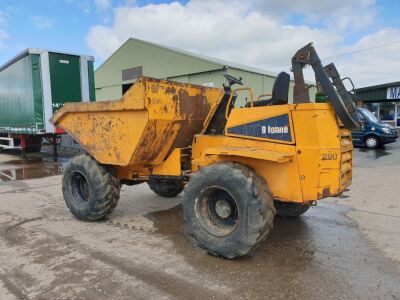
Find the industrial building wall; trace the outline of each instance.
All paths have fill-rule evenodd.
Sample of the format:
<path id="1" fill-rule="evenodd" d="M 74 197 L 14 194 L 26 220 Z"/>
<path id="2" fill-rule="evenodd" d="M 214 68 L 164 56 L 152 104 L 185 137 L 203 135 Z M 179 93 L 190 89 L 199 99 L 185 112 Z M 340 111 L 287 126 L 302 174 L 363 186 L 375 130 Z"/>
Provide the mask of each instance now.
<path id="1" fill-rule="evenodd" d="M 229 68 L 225 70 L 222 69 L 215 71 L 203 73 L 199 73 L 190 75 L 175 77 L 170 77 L 167 79 L 171 80 L 184 82 L 201 85 L 207 85 L 219 88 L 222 88 L 222 85 L 227 83 L 226 79 L 222 75 L 226 73 L 233 76 L 238 78 L 242 77 L 242 80 L 244 84 L 244 87 L 248 87 L 252 88 L 255 97 L 260 94 L 267 93 L 271 92 L 272 86 L 275 78 L 262 75 L 241 70 L 233 69 Z M 238 85 L 234 85 L 233 88 L 237 88 L 241 86 Z M 242 94 L 245 95 L 245 92 Z"/>
<path id="2" fill-rule="evenodd" d="M 118 84 L 120 85 L 109 86 L 101 88 L 97 88 L 97 86 L 95 90 L 96 92 L 96 101 L 116 100 L 121 98 L 122 96 L 122 84 Z"/>
<path id="3" fill-rule="evenodd" d="M 218 88 L 222 86 L 223 83 L 228 84 L 222 74 L 227 73 L 237 78 L 241 77 L 245 87 L 250 87 L 253 91 L 253 95 L 255 99 L 259 96 L 258 95 L 271 93 L 276 78 L 265 75 L 254 73 L 242 70 L 230 68 L 226 70 L 220 70 L 209 72 L 195 74 L 175 77 L 170 77 L 167 79 L 171 80 L 188 83 L 203 85 L 204 84 L 211 85 Z M 293 90 L 294 82 L 291 81 L 289 91 L 289 103 L 293 103 Z M 316 87 L 311 87 L 309 91 L 310 91 L 310 98 L 314 103 L 316 91 L 317 93 Z M 239 87 L 238 85 L 233 87 Z"/>
<path id="4" fill-rule="evenodd" d="M 122 95 L 122 84 L 132 83 L 135 80 L 122 80 L 122 70 L 139 67 L 142 67 L 142 75 L 157 78 L 163 78 L 217 69 L 221 67 L 216 64 L 209 62 L 164 48 L 158 47 L 156 45 L 141 41 L 130 39 L 119 49 L 101 66 L 95 71 L 96 100 L 112 100 L 119 99 Z"/>
<path id="5" fill-rule="evenodd" d="M 96 97 L 96 101 L 113 100 L 121 99 L 123 92 L 123 85 L 127 86 L 136 80 L 123 80 L 122 75 L 122 71 L 134 68 L 138 68 L 140 75 L 158 78 L 163 78 L 183 82 L 203 85 L 204 84 L 212 84 L 216 87 L 220 87 L 227 81 L 222 76 L 225 72 L 236 77 L 242 77 L 244 85 L 253 89 L 255 98 L 258 94 L 271 93 L 275 77 L 234 68 L 224 69 L 223 65 L 195 57 L 140 40 L 130 39 L 120 48 L 101 66 L 95 71 Z M 315 99 L 316 88 L 311 88 L 311 100 Z M 289 92 L 289 98 L 292 102 L 292 92 L 293 82 Z"/>

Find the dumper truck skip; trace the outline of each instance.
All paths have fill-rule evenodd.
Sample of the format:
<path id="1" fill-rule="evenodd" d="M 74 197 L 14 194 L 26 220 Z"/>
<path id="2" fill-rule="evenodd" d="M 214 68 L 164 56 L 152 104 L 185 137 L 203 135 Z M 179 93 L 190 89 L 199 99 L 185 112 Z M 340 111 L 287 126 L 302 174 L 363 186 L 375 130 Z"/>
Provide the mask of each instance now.
<path id="1" fill-rule="evenodd" d="M 95 103 L 67 104 L 53 116 L 52 123 L 62 128 L 81 144 L 88 153 L 76 157 L 65 167 L 62 188 L 65 201 L 72 214 L 81 220 L 92 221 L 101 219 L 110 214 L 117 204 L 122 184 L 132 185 L 147 182 L 151 189 L 160 196 L 173 197 L 185 190 L 183 204 L 183 213 L 187 234 L 211 254 L 232 258 L 245 255 L 265 239 L 272 228 L 275 215 L 295 217 L 307 211 L 316 200 L 339 195 L 352 183 L 352 146 L 350 130 L 358 129 L 358 119 L 350 94 L 346 90 L 333 63 L 323 68 L 314 47 L 310 43 L 298 51 L 292 60 L 295 83 L 293 104 L 288 104 L 288 96 L 290 76 L 283 72 L 278 75 L 273 88 L 271 98 L 253 101 L 251 90 L 246 88 L 231 89 L 234 84 L 242 85 L 242 81 L 226 74 L 229 85 L 219 89 L 141 77 L 120 100 Z M 310 64 L 330 103 L 311 103 L 307 87 L 303 78 L 303 66 Z M 238 94 L 249 93 L 249 102 L 237 105 Z"/>

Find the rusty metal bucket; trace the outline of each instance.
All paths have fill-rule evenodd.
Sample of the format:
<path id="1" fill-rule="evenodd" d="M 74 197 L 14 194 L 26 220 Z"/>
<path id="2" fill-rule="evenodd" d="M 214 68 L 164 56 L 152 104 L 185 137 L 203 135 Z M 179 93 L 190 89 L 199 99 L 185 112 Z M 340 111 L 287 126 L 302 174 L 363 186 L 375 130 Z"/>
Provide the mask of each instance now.
<path id="1" fill-rule="evenodd" d="M 220 89 L 155 79 L 142 76 L 126 93 L 121 100 L 90 103 L 68 103 L 54 115 L 51 121 L 54 125 L 62 128 L 70 135 L 91 155 L 99 162 L 105 164 L 124 166 L 139 164 L 157 165 L 162 163 L 175 148 L 187 147 L 191 145 L 194 135 L 201 132 L 205 120 L 211 109 L 222 99 L 224 91 Z"/>

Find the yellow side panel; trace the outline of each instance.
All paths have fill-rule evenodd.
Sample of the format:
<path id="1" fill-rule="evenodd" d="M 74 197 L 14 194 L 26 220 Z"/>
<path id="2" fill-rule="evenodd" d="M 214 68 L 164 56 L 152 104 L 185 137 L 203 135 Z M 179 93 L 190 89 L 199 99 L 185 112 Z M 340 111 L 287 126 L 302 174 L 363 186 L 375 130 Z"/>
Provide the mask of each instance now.
<path id="1" fill-rule="evenodd" d="M 299 105 L 292 113 L 293 121 L 295 125 L 296 145 L 301 184 L 304 198 L 306 199 L 315 200 L 330 196 L 337 195 L 340 191 L 340 181 L 341 155 L 340 134 L 335 113 L 330 106 L 324 106 L 320 104 L 316 104 L 317 109 L 314 110 L 310 109 L 310 105 Z"/>
<path id="2" fill-rule="evenodd" d="M 153 168 L 153 172 L 152 173 L 153 175 L 174 176 L 181 176 L 182 173 L 181 168 L 181 149 L 177 148 L 178 149 L 174 149 L 174 150 L 171 154 L 162 164 L 157 166 Z"/>
<path id="3" fill-rule="evenodd" d="M 265 179 L 271 192 L 276 199 L 289 199 L 295 202 L 303 202 L 297 163 L 294 146 L 260 141 L 256 140 L 230 137 L 219 135 L 197 135 L 192 147 L 192 155 L 193 159 L 192 164 L 193 171 L 197 171 L 200 168 L 215 163 L 227 161 L 233 161 L 241 163 L 254 169 L 257 174 Z M 219 148 L 231 148 L 229 147 L 246 148 L 249 150 L 254 149 L 261 151 L 280 153 L 282 156 L 286 154 L 290 159 L 289 161 L 280 163 L 273 161 L 247 157 L 243 157 L 239 155 L 231 155 L 219 154 L 207 155 L 207 152 L 212 153 L 212 149 Z"/>
<path id="4" fill-rule="evenodd" d="M 193 146 L 193 167 L 194 171 L 204 166 L 221 161 L 235 161 L 251 167 L 261 176 L 265 179 L 274 197 L 283 201 L 294 202 L 307 202 L 331 196 L 339 195 L 351 182 L 351 163 L 352 153 L 351 138 L 349 133 L 339 127 L 336 115 L 331 105 L 307 103 L 294 105 L 239 109 L 232 110 L 227 126 L 233 126 L 239 124 L 243 124 L 287 113 L 290 115 L 294 144 L 283 144 L 281 140 L 273 141 L 263 138 L 255 138 L 251 136 L 231 137 L 223 136 L 196 136 Z M 275 153 L 279 156 L 286 154 L 290 156 L 290 160 L 285 163 L 277 163 L 275 158 L 271 155 L 260 155 L 264 151 L 270 151 Z M 226 150 L 233 147 L 243 148 L 247 151 L 232 151 Z M 255 151 L 254 155 L 247 155 L 251 151 Z M 226 154 L 219 150 L 224 147 Z"/>
<path id="5" fill-rule="evenodd" d="M 249 158 L 253 158 L 261 160 L 265 160 L 280 163 L 285 163 L 291 161 L 292 155 L 285 153 L 280 153 L 276 151 L 265 150 L 259 149 L 250 149 L 243 147 L 235 147 L 230 146 L 226 147 L 208 148 L 203 152 L 207 155 L 225 155 L 245 157 Z"/>

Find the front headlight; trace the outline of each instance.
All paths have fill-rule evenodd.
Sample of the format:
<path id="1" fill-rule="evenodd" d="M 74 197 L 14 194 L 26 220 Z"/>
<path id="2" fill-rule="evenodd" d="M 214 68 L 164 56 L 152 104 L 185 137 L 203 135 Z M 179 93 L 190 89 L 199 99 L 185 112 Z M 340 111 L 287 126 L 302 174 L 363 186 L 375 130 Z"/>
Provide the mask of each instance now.
<path id="1" fill-rule="evenodd" d="M 388 128 L 382 128 L 382 131 L 387 134 L 391 134 L 391 130 Z"/>

